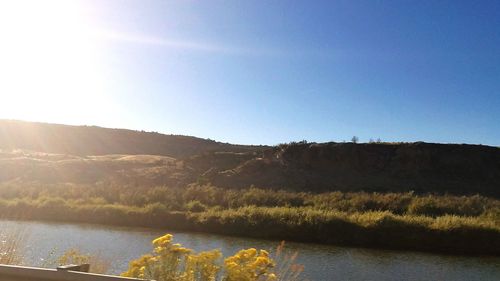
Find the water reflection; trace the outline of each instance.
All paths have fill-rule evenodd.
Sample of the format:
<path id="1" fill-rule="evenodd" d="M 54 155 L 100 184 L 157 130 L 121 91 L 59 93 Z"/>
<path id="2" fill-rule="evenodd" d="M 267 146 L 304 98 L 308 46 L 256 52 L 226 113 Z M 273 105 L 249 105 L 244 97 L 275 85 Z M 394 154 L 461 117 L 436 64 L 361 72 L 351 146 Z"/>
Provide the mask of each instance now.
<path id="1" fill-rule="evenodd" d="M 105 226 L 31 222 L 0 221 L 0 230 L 22 230 L 24 238 L 20 251 L 25 257 L 24 264 L 40 267 L 69 249 L 77 248 L 86 253 L 91 253 L 112 261 L 111 273 L 118 273 L 124 271 L 129 261 L 151 250 L 150 240 L 167 232 L 174 234 L 175 241 L 198 251 L 208 250 L 218 248 L 226 255 L 231 255 L 240 249 L 252 247 L 264 249 L 274 249 L 279 243 L 275 241 L 230 237 L 218 235 L 155 230 L 140 228 L 110 227 Z M 299 252 L 298 262 L 305 266 L 304 276 L 310 280 L 420 280 L 500 280 L 500 258 L 488 257 L 463 257 L 407 252 L 400 252 L 368 249 L 346 248 L 313 244 L 287 243 L 287 248 Z"/>

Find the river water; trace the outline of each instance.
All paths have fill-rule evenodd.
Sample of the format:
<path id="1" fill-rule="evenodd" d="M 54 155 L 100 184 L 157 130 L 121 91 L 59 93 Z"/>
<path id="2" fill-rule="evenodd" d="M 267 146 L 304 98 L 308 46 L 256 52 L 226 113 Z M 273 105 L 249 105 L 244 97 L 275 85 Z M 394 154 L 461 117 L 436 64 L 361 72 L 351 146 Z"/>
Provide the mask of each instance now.
<path id="1" fill-rule="evenodd" d="M 85 253 L 95 255 L 112 262 L 109 273 L 119 273 L 125 270 L 129 261 L 151 251 L 151 240 L 166 233 L 174 234 L 174 241 L 197 251 L 209 250 L 218 248 L 226 255 L 231 255 L 243 248 L 275 249 L 279 241 L 231 237 L 219 235 L 139 228 L 113 227 L 97 225 L 52 223 L 42 222 L 0 220 L 0 233 L 14 233 L 21 241 L 18 251 L 24 258 L 23 264 L 33 266 L 45 266 L 68 249 L 76 248 Z M 451 280 L 455 281 L 486 280 L 500 280 L 500 257 L 470 257 L 441 255 L 413 252 L 392 251 L 341 247 L 314 244 L 296 243 L 287 243 L 286 249 L 298 252 L 297 262 L 305 266 L 303 277 L 311 281 L 362 280 L 376 281 L 381 280 Z"/>

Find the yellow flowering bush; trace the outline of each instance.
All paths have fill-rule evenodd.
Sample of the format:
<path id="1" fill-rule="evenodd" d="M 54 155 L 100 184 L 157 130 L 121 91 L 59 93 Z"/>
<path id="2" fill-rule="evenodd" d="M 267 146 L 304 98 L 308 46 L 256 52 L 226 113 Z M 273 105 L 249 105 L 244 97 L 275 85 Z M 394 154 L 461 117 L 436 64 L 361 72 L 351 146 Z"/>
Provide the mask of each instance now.
<path id="1" fill-rule="evenodd" d="M 252 248 L 246 250 L 242 250 L 233 256 L 226 258 L 224 262 L 226 275 L 224 279 L 226 281 L 242 281 L 265 280 L 276 280 L 276 277 L 274 273 L 269 272 L 274 266 L 273 260 L 269 258 L 268 251 L 262 250 L 259 253 L 256 249 Z"/>
<path id="2" fill-rule="evenodd" d="M 145 255 L 131 262 L 127 271 L 121 276 L 149 279 L 160 281 L 270 281 L 281 280 L 274 271 L 275 263 L 267 251 L 263 250 L 259 251 L 253 248 L 240 251 L 233 256 L 227 257 L 222 263 L 222 253 L 218 250 L 195 253 L 190 249 L 185 248 L 178 244 L 173 244 L 173 235 L 167 234 L 152 241 L 154 250 L 152 254 Z"/>
<path id="3" fill-rule="evenodd" d="M 124 276 L 158 280 L 159 281 L 175 281 L 180 280 L 184 281 L 199 280 L 211 280 L 209 279 L 194 279 L 199 273 L 194 270 L 198 270 L 193 259 L 196 255 L 191 255 L 192 250 L 183 247 L 179 244 L 172 243 L 173 235 L 167 234 L 152 241 L 154 249 L 153 254 L 147 254 L 130 263 L 128 271 L 122 274 Z"/>
<path id="4" fill-rule="evenodd" d="M 211 250 L 213 251 L 208 251 L 197 254 L 192 254 L 187 256 L 186 267 L 185 280 L 192 280 L 215 281 L 218 275 L 221 268 L 218 264 L 218 262 L 222 256 L 221 252 L 218 250 Z"/>

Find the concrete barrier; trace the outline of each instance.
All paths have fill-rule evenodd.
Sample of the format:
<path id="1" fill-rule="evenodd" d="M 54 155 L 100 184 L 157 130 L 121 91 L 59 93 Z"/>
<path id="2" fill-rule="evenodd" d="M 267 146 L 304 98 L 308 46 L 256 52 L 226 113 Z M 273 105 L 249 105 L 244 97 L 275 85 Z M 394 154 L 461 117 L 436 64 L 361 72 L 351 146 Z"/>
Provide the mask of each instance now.
<path id="1" fill-rule="evenodd" d="M 8 265 L 0 265 L 0 280 L 3 281 L 137 281 L 143 279 L 130 278 L 90 273 L 81 271 L 88 270 L 88 265 L 71 265 L 58 267 L 57 269 L 40 268 Z"/>

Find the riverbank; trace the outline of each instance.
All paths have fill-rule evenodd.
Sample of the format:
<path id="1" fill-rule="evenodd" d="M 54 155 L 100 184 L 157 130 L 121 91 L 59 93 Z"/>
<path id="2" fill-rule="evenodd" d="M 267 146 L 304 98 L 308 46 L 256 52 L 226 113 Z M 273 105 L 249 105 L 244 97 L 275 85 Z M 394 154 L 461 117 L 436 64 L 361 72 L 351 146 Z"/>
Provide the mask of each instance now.
<path id="1" fill-rule="evenodd" d="M 71 206 L 63 204 L 56 207 L 52 205 L 48 208 L 38 208 L 22 202 L 23 212 L 16 211 L 20 205 L 0 206 L 0 212 L 3 218 L 66 222 L 91 223 L 110 225 L 148 227 L 222 234 L 246 237 L 329 244 L 347 246 L 424 251 L 457 254 L 488 255 L 500 255 L 500 228 L 492 223 L 475 218 L 467 218 L 455 216 L 443 216 L 435 218 L 420 216 L 400 216 L 385 212 L 373 212 L 349 214 L 340 212 L 324 212 L 303 208 L 284 208 L 250 207 L 217 211 L 213 210 L 197 213 L 185 212 L 153 211 L 143 208 L 135 208 L 119 205 L 94 205 Z"/>
<path id="2" fill-rule="evenodd" d="M 470 255 L 500 255 L 500 245 L 499 200 L 480 196 L 415 195 L 411 193 L 342 193 L 338 192 L 315 194 L 267 190 L 254 188 L 241 190 L 229 190 L 208 186 L 193 186 L 185 188 L 172 188 L 164 187 L 142 188 L 107 186 L 46 186 L 16 187 L 1 186 L 0 194 L 0 218 L 101 224 L 108 225 L 147 227 L 187 231 L 193 231 L 247 237 L 361 247 L 421 251 Z"/>

